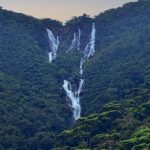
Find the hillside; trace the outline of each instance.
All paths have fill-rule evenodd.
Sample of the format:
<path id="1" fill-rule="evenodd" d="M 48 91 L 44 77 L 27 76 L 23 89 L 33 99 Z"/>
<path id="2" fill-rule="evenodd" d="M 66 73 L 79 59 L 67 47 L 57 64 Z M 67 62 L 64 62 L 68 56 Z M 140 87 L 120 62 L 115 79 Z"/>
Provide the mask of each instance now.
<path id="1" fill-rule="evenodd" d="M 109 10 L 92 18 L 85 14 L 79 17 L 75 17 L 68 21 L 63 26 L 61 22 L 55 20 L 47 19 L 40 20 L 32 17 L 5 10 L 0 7 L 0 117 L 0 149 L 9 149 L 24 150 L 28 149 L 35 150 L 39 149 L 48 150 L 52 148 L 60 150 L 64 149 L 122 149 L 120 150 L 129 149 L 149 149 L 150 137 L 149 133 L 150 109 L 150 32 L 150 1 L 141 1 L 139 2 L 129 3 L 120 8 Z M 81 106 L 81 117 L 75 124 L 74 109 L 68 96 L 64 88 L 64 80 L 68 81 L 72 91 L 75 98 L 80 100 Z M 52 49 L 51 40 L 48 35 L 47 30 L 53 33 L 52 38 L 56 42 L 54 38 L 58 36 L 59 43 L 57 56 L 50 64 L 49 59 L 50 49 Z M 84 83 L 80 90 L 77 98 L 76 95 L 81 79 L 84 79 Z M 94 46 L 93 54 L 88 58 L 86 52 Z M 81 59 L 85 60 L 81 67 Z M 83 68 L 83 74 L 79 73 Z"/>
<path id="2" fill-rule="evenodd" d="M 148 1 L 144 3 L 135 3 L 127 4 L 122 8 L 107 11 L 103 14 L 96 17 L 95 20 L 97 27 L 96 55 L 86 64 L 85 73 L 85 77 L 86 81 L 85 90 L 84 96 L 82 100 L 83 110 L 84 110 L 83 114 L 88 114 L 94 111 L 98 112 L 100 108 L 98 104 L 102 105 L 110 101 L 115 100 L 125 100 L 126 93 L 129 89 L 138 88 L 142 84 L 146 83 L 150 81 L 150 73 L 149 69 L 150 59 L 149 55 L 150 39 L 150 23 L 149 19 L 150 15 L 150 5 Z"/>
<path id="3" fill-rule="evenodd" d="M 140 88 L 136 88 L 126 94 L 126 98 L 124 102 L 113 101 L 104 105 L 99 113 L 94 113 L 88 116 L 80 118 L 80 119 L 72 129 L 64 131 L 56 137 L 55 141 L 55 145 L 53 150 L 70 150 L 74 149 L 99 150 L 103 149 L 106 150 L 134 150 L 150 150 L 150 92 L 149 87 L 150 89 L 150 84 L 145 85 L 141 85 Z"/>
<path id="4" fill-rule="evenodd" d="M 0 71 L 1 69 L 0 78 L 0 117 L 1 115 L 0 124 L 0 135 L 2 140 L 0 144 L 0 149 L 7 149 L 11 148 L 16 149 L 25 149 L 29 146 L 31 149 L 35 149 L 44 147 L 47 149 L 51 147 L 51 141 L 54 135 L 54 132 L 58 132 L 67 127 L 70 123 L 71 117 L 71 113 L 66 103 L 65 99 L 62 98 L 62 91 L 59 84 L 56 74 L 56 67 L 49 64 L 47 55 L 49 48 L 49 44 L 47 39 L 47 35 L 44 24 L 39 20 L 24 15 L 6 11 L 7 10 L 0 10 L 0 61 Z"/>

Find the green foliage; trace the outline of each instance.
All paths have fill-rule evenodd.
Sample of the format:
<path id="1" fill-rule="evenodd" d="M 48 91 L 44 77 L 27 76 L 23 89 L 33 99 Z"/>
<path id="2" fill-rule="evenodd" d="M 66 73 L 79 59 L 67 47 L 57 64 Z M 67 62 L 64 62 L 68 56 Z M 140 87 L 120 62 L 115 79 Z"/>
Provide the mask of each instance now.
<path id="1" fill-rule="evenodd" d="M 142 2 L 130 3 L 121 8 L 109 10 L 99 15 L 92 19 L 86 13 L 82 16 L 73 18 L 63 26 L 61 22 L 49 19 L 39 20 L 32 17 L 4 10 L 0 6 L 0 103 L 0 149 L 31 150 L 41 149 L 46 150 L 52 149 L 57 150 L 69 150 L 73 149 L 80 150 L 86 150 L 90 149 L 97 150 L 102 150 L 106 149 L 117 150 L 131 149 L 133 150 L 150 149 L 150 129 L 149 125 L 150 121 L 150 63 L 149 65 L 150 55 L 149 51 L 150 43 L 150 24 L 149 20 L 150 16 L 150 2 Z M 67 52 L 73 38 L 73 33 L 78 31 L 78 27 L 80 27 L 82 34 L 81 50 L 83 51 L 90 37 L 91 27 L 92 22 L 96 22 L 96 54 L 84 63 L 84 75 L 85 83 L 84 90 L 81 95 L 82 116 L 73 127 L 72 124 L 72 114 L 64 91 L 62 87 L 64 79 L 69 79 L 74 88 L 78 87 L 79 73 L 79 66 L 81 55 L 78 51 L 74 50 Z M 50 48 L 47 35 L 45 28 L 50 28 L 54 34 L 60 36 L 61 43 L 59 47 L 58 56 L 56 60 L 50 65 L 48 61 L 48 53 Z"/>
<path id="2" fill-rule="evenodd" d="M 3 149 L 21 149 L 21 150 L 29 148 L 30 149 L 50 149 L 52 146 L 52 141 L 54 137 L 54 133 L 59 132 L 66 128 L 70 124 L 72 115 L 69 107 L 68 107 L 64 97 L 62 95 L 62 90 L 60 90 L 60 84 L 61 84 L 55 75 L 58 69 L 53 65 L 49 65 L 48 58 L 49 45 L 45 28 L 41 21 L 24 15 L 6 11 L 7 10 L 0 10 L 0 70 L 0 117 L 1 115 L 0 124 L 0 146 Z"/>
<path id="3" fill-rule="evenodd" d="M 146 87 L 142 86 L 144 87 L 140 89 L 133 89 L 137 92 L 133 94 L 130 100 L 125 100 L 123 103 L 114 101 L 104 105 L 101 111 L 97 114 L 92 114 L 86 117 L 82 117 L 76 124 L 73 129 L 65 131 L 56 138 L 55 147 L 59 147 L 69 145 L 70 147 L 81 148 L 81 144 L 82 146 L 84 142 L 84 148 L 101 149 L 118 149 L 122 150 L 127 149 L 140 150 L 140 148 L 145 149 L 149 149 L 150 137 L 150 125 L 149 127 L 150 119 L 150 113 L 146 111 L 142 111 L 141 115 L 145 116 L 142 118 L 136 113 L 140 114 L 139 109 L 145 107 L 149 108 L 149 97 L 150 91 L 145 92 Z M 132 93 L 128 92 L 129 95 L 126 95 L 127 98 Z M 137 97 L 141 97 L 140 98 L 137 103 Z M 138 102 L 138 106 L 136 106 L 137 104 Z"/>
<path id="4" fill-rule="evenodd" d="M 150 128 L 147 126 L 142 126 L 136 130 L 133 134 L 130 139 L 121 141 L 120 144 L 120 148 L 123 149 L 132 149 L 134 150 L 142 148 L 143 149 L 149 149 L 150 147 L 149 142 L 150 144 Z"/>
<path id="5" fill-rule="evenodd" d="M 150 24 L 149 20 L 150 14 L 150 2 L 145 2 L 147 3 L 141 2 L 143 3 L 130 3 L 121 8 L 106 11 L 105 13 L 99 15 L 95 17 L 96 27 L 96 53 L 85 65 L 84 77 L 86 81 L 85 86 L 83 98 L 81 102 L 83 110 L 81 115 L 86 115 L 92 113 L 90 112 L 98 113 L 102 107 L 99 107 L 113 100 L 120 100 L 124 101 L 126 98 L 127 92 L 132 91 L 131 89 L 137 88 L 141 88 L 141 84 L 148 84 L 150 80 L 149 57 L 150 38 L 149 34 L 150 30 Z M 148 89 L 144 89 L 147 90 L 142 93 L 147 92 Z M 128 100 L 130 97 L 128 93 Z"/>

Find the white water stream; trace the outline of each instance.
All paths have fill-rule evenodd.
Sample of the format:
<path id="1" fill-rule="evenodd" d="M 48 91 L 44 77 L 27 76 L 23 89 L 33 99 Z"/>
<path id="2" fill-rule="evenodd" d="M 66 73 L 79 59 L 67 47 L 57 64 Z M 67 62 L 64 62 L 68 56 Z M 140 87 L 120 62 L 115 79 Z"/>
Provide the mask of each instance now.
<path id="1" fill-rule="evenodd" d="M 49 40 L 51 51 L 49 53 L 49 61 L 51 64 L 52 60 L 55 60 L 57 56 L 57 51 L 60 43 L 59 40 L 58 36 L 55 38 L 51 30 L 47 29 L 47 32 Z"/>
<path id="2" fill-rule="evenodd" d="M 80 76 L 84 75 L 83 74 L 83 65 L 85 61 L 85 59 L 81 58 L 80 63 Z"/>
<path id="3" fill-rule="evenodd" d="M 80 98 L 80 94 L 82 90 L 82 88 L 84 81 L 83 79 L 80 79 L 78 90 L 74 92 L 73 91 L 71 84 L 70 85 L 69 81 L 65 80 L 64 81 L 63 87 L 66 92 L 66 93 L 68 97 L 71 101 L 71 106 L 73 109 L 73 116 L 75 120 L 78 120 L 80 118 L 81 114 Z"/>
<path id="4" fill-rule="evenodd" d="M 78 120 L 80 118 L 81 114 L 80 96 L 83 86 L 84 82 L 84 79 L 80 79 L 79 84 L 78 90 L 74 92 L 70 83 L 68 82 L 70 81 L 64 80 L 64 82 L 63 87 L 66 92 L 66 93 L 68 97 L 71 101 L 71 106 L 73 109 L 73 116 L 75 120 Z M 83 65 L 86 60 L 90 58 L 89 57 L 93 56 L 95 52 L 95 36 L 96 34 L 95 23 L 92 24 L 92 29 L 89 43 L 87 44 L 83 53 L 85 55 L 81 58 L 80 63 L 80 67 L 79 65 L 80 71 L 80 76 L 84 75 L 83 74 Z M 80 50 L 80 40 L 81 32 L 79 28 L 79 30 L 78 37 L 76 33 L 74 33 L 74 38 L 71 45 L 69 50 L 76 48 L 76 49 Z"/>
<path id="5" fill-rule="evenodd" d="M 93 56 L 95 52 L 95 40 L 96 32 L 95 23 L 92 24 L 92 29 L 91 36 L 90 40 L 86 47 L 84 51 L 84 56 L 87 60 L 90 56 Z"/>
<path id="6" fill-rule="evenodd" d="M 66 93 L 68 98 L 69 98 L 71 102 L 70 104 L 73 109 L 73 116 L 75 120 L 78 120 L 80 118 L 81 114 L 80 96 L 81 94 L 84 82 L 84 79 L 82 79 L 83 71 L 83 65 L 87 59 L 94 55 L 95 51 L 95 40 L 96 32 L 95 23 L 92 24 L 92 29 L 90 39 L 83 52 L 83 56 L 80 61 L 80 67 L 79 65 L 80 71 L 79 71 L 81 78 L 79 82 L 79 86 L 77 89 L 73 89 L 71 84 L 69 81 L 65 80 L 64 81 L 63 87 Z M 59 40 L 58 36 L 55 38 L 51 30 L 47 29 L 48 36 L 51 50 L 49 53 L 49 61 L 51 64 L 52 60 L 56 59 L 57 55 L 57 51 L 60 43 Z M 73 50 L 71 49 L 76 49 L 80 51 L 81 33 L 80 27 L 78 30 L 78 33 L 74 33 L 74 37 L 72 41 L 71 45 L 68 51 Z"/>
<path id="7" fill-rule="evenodd" d="M 79 27 L 78 32 L 79 33 L 74 33 L 74 37 L 72 41 L 71 45 L 68 51 L 73 50 L 71 49 L 75 49 L 80 50 L 80 45 L 81 31 Z"/>

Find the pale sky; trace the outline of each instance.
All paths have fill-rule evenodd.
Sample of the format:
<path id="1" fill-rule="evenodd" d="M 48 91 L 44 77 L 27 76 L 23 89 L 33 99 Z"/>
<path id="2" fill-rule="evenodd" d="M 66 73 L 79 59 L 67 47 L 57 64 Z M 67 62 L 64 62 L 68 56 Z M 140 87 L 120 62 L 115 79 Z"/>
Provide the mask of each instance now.
<path id="1" fill-rule="evenodd" d="M 1 6 L 6 9 L 11 10 L 18 12 L 24 13 L 39 18 L 49 18 L 56 19 L 61 21 L 65 21 L 69 19 L 74 16 L 79 16 L 85 13 L 91 16 L 94 16 L 105 10 L 112 8 L 119 7 L 117 6 L 122 6 L 124 3 L 138 1 L 136 0 L 0 0 L 0 6 Z"/>

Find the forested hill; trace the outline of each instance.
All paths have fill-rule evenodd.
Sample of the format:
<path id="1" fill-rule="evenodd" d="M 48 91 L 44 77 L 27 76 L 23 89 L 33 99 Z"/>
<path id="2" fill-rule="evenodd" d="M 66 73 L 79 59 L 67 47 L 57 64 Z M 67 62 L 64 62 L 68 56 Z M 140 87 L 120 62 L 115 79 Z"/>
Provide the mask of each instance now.
<path id="1" fill-rule="evenodd" d="M 57 71 L 55 66 L 49 64 L 48 59 L 49 44 L 46 31 L 44 24 L 46 24 L 39 20 L 32 17 L 26 16 L 22 14 L 11 12 L 1 9 L 0 12 L 0 81 L 0 130 L 1 130 L 0 134 L 1 140 L 0 145 L 0 149 L 21 149 L 21 150 L 29 148 L 30 149 L 36 149 L 40 148 L 49 149 L 51 146 L 51 141 L 53 138 L 55 132 L 60 132 L 70 124 L 72 116 L 65 99 L 62 95 L 63 91 L 59 82 Z M 49 21 L 56 24 L 56 21 Z"/>
<path id="2" fill-rule="evenodd" d="M 129 3 L 119 8 L 109 10 L 92 18 L 85 14 L 79 17 L 75 17 L 68 21 L 63 26 L 61 22 L 55 20 L 47 19 L 42 20 L 21 14 L 5 10 L 0 7 L 0 149 L 31 150 L 36 150 L 40 149 L 47 150 L 54 148 L 55 150 L 90 149 L 98 150 L 99 149 L 122 149 L 132 150 L 150 149 L 149 141 L 150 137 L 149 133 L 150 129 L 150 69 L 150 1 L 138 1 L 140 2 Z M 83 76 L 85 82 L 81 94 L 81 117 L 74 126 L 73 116 L 69 101 L 63 88 L 63 80 L 68 78 L 75 88 L 78 87 L 80 59 L 91 33 L 91 29 L 92 23 L 95 23 L 96 33 L 95 50 L 95 54 L 83 64 L 84 71 Z M 59 36 L 60 43 L 56 59 L 50 64 L 48 54 L 50 50 L 50 45 L 46 29 L 50 29 L 53 33 L 55 37 Z M 72 41 L 74 32 L 78 32 L 79 27 L 81 31 L 81 45 L 80 49 L 81 53 L 75 49 L 68 51 Z"/>

